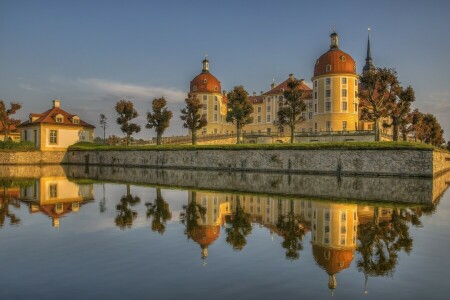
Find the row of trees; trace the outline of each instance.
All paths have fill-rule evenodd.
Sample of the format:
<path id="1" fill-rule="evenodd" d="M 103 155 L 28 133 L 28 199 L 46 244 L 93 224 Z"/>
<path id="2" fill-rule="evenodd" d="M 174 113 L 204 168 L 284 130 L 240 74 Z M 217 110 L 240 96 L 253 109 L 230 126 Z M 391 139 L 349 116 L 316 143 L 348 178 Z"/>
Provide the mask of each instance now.
<path id="1" fill-rule="evenodd" d="M 393 140 L 398 142 L 400 134 L 405 142 L 408 138 L 408 134 L 416 140 L 436 146 L 440 146 L 445 142 L 443 138 L 443 130 L 440 125 L 435 116 L 431 114 L 423 114 L 416 109 L 412 111 L 411 106 L 415 99 L 415 94 L 414 89 L 410 86 L 404 88 L 400 83 L 395 69 L 381 68 L 376 68 L 375 70 L 363 72 L 360 77 L 360 81 L 362 88 L 359 94 L 362 103 L 361 120 L 373 121 L 375 132 L 375 140 L 379 141 L 381 136 L 380 131 L 381 127 L 391 127 L 393 134 Z M 389 121 L 381 123 L 381 118 L 387 118 Z"/>

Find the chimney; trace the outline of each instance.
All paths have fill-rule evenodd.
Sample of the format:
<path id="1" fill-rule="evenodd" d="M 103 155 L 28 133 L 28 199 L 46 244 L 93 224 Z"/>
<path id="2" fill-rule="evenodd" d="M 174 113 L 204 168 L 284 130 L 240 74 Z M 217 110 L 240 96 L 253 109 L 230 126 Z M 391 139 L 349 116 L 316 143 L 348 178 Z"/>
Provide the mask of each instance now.
<path id="1" fill-rule="evenodd" d="M 256 92 L 253 92 L 253 96 L 256 96 Z"/>
<path id="2" fill-rule="evenodd" d="M 275 87 L 275 83 L 273 82 L 271 85 L 271 89 L 273 89 Z"/>
<path id="3" fill-rule="evenodd" d="M 53 108 L 61 107 L 60 106 L 60 100 L 54 99 L 56 100 L 51 101 L 53 102 Z"/>
<path id="4" fill-rule="evenodd" d="M 294 79 L 294 74 L 290 73 L 292 74 L 289 74 L 289 79 L 292 80 Z"/>
<path id="5" fill-rule="evenodd" d="M 261 95 L 265 92 L 262 91 L 260 91 L 260 95 Z"/>

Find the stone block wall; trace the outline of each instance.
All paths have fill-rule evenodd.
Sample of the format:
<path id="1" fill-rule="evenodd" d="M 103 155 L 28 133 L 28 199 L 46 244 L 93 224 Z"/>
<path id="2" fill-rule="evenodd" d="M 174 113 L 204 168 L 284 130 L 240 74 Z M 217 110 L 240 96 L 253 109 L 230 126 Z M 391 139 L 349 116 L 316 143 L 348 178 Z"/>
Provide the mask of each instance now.
<path id="1" fill-rule="evenodd" d="M 35 150 L 37 151 L 0 151 L 0 165 L 28 165 L 51 164 L 61 164 L 64 160 L 67 151 L 41 151 Z"/>
<path id="2" fill-rule="evenodd" d="M 185 150 L 159 151 L 155 150 L 147 151 L 143 150 L 119 151 L 85 151 L 69 150 L 64 162 L 70 164 L 79 164 L 113 166 L 142 167 L 207 170 L 238 171 L 275 172 L 300 173 L 311 173 L 349 175 L 432 177 L 434 173 L 433 164 L 433 151 L 429 150 L 408 149 L 404 150 L 346 150 L 342 149 L 280 150 L 200 150 Z"/>

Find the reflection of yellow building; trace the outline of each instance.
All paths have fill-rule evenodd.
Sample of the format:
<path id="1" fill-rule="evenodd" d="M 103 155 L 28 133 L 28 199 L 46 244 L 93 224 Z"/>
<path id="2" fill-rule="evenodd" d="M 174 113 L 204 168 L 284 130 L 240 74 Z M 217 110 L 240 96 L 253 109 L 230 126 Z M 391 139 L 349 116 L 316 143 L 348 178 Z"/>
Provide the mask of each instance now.
<path id="1" fill-rule="evenodd" d="M 29 203 L 30 211 L 32 213 L 40 212 L 52 218 L 52 226 L 56 227 L 60 227 L 60 218 L 69 213 L 74 212 L 78 212 L 81 206 L 88 201 L 93 200 L 93 185 L 79 185 L 70 181 L 65 177 L 41 177 L 40 179 L 36 180 L 34 185 L 21 188 L 20 193 L 21 200 L 25 201 Z"/>
<path id="2" fill-rule="evenodd" d="M 353 259 L 356 246 L 358 218 L 357 211 L 357 205 L 347 204 L 337 204 L 317 202 L 312 202 L 313 214 L 311 224 L 311 239 L 313 254 L 317 264 L 323 268 L 329 276 L 328 288 L 332 289 L 336 288 L 337 284 L 335 276 L 337 273 L 349 267 Z"/>

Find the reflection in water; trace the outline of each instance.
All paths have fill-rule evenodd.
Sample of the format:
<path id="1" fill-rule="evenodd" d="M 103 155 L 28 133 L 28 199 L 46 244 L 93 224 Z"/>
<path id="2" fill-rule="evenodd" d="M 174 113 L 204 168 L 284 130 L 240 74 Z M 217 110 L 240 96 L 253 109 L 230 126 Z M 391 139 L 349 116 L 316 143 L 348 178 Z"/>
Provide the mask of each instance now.
<path id="1" fill-rule="evenodd" d="M 252 228 L 250 220 L 250 214 L 246 212 L 241 205 L 240 195 L 235 195 L 235 209 L 231 215 L 228 215 L 227 221 L 228 225 L 226 229 L 226 242 L 232 246 L 236 250 L 242 250 L 247 243 L 246 238 L 251 232 Z"/>
<path id="2" fill-rule="evenodd" d="M 120 200 L 119 204 L 116 205 L 117 214 L 115 220 L 115 224 L 122 230 L 130 229 L 133 225 L 133 221 L 137 218 L 138 213 L 130 208 L 141 202 L 139 196 L 132 196 L 131 191 L 130 184 L 126 184 L 126 195 L 122 196 Z"/>
<path id="3" fill-rule="evenodd" d="M 327 198 L 313 200 L 305 197 L 287 198 L 249 193 L 233 193 L 197 190 L 188 190 L 180 193 L 184 195 L 182 211 L 172 211 L 175 199 L 164 199 L 161 187 L 155 188 L 156 198 L 152 201 L 140 206 L 139 189 L 131 191 L 131 183 L 126 183 L 126 194 L 118 200 L 115 195 L 106 192 L 105 183 L 98 184 L 99 205 L 101 216 L 108 219 L 108 223 L 123 230 L 132 228 L 142 209 L 140 216 L 150 221 L 152 231 L 163 235 L 170 224 L 177 225 L 170 220 L 176 220 L 177 212 L 184 227 L 185 236 L 200 246 L 202 260 L 205 264 L 210 246 L 220 238 L 235 250 L 239 251 L 246 247 L 250 236 L 257 225 L 262 229 L 279 236 L 280 246 L 284 251 L 284 257 L 291 261 L 299 260 L 303 252 L 312 252 L 315 264 L 321 269 L 320 273 L 328 275 L 328 288 L 334 291 L 338 286 L 339 272 L 348 272 L 353 261 L 358 274 L 367 280 L 371 277 L 389 277 L 393 275 L 399 263 L 400 253 L 411 254 L 414 244 L 413 237 L 410 231 L 411 227 L 419 228 L 423 226 L 421 219 L 423 215 L 429 215 L 435 212 L 439 199 L 431 205 L 422 206 L 391 203 L 369 203 L 359 204 L 340 201 L 331 201 Z M 17 215 L 21 203 L 27 203 L 30 214 L 41 213 L 51 217 L 53 227 L 59 227 L 61 217 L 79 211 L 82 205 L 93 200 L 94 186 L 93 181 L 84 179 L 74 182 L 55 171 L 52 175 L 23 180 L 0 179 L 2 190 L 0 197 L 0 227 L 23 224 L 24 214 Z M 116 201 L 116 214 L 108 215 L 106 208 L 109 201 Z M 441 186 L 447 179 L 440 178 L 440 191 L 445 189 Z M 220 251 L 220 246 L 214 249 L 216 256 Z M 437 193 L 429 194 L 434 198 Z M 152 186 L 142 189 L 154 189 Z M 95 214 L 100 215 L 96 207 Z M 221 238 L 221 228 L 224 233 Z"/>
<path id="4" fill-rule="evenodd" d="M 41 213 L 48 216 L 52 219 L 52 226 L 58 228 L 60 225 L 60 219 L 66 215 L 72 213 L 77 213 L 82 205 L 93 200 L 93 184 L 77 184 L 68 180 L 65 176 L 47 176 L 34 180 L 26 186 L 20 187 L 20 199 L 28 204 L 30 213 Z"/>
<path id="5" fill-rule="evenodd" d="M 172 214 L 170 211 L 169 205 L 162 196 L 160 188 L 156 188 L 156 198 L 152 204 L 148 202 L 145 204 L 147 208 L 147 219 L 152 219 L 152 223 L 151 225 L 152 231 L 160 233 L 162 235 L 165 231 L 166 226 L 166 222 L 172 218 Z"/>
<path id="6" fill-rule="evenodd" d="M 282 243 L 282 247 L 286 250 L 286 258 L 292 260 L 297 260 L 300 256 L 299 251 L 303 250 L 303 238 L 305 234 L 306 229 L 300 216 L 300 214 L 296 214 L 294 210 L 294 200 L 290 200 L 288 201 L 289 210 L 287 214 L 282 214 L 282 209 L 283 202 L 288 202 L 280 199 L 277 200 L 279 207 L 279 213 L 278 220 L 276 226 L 278 233 L 285 239 Z"/>

